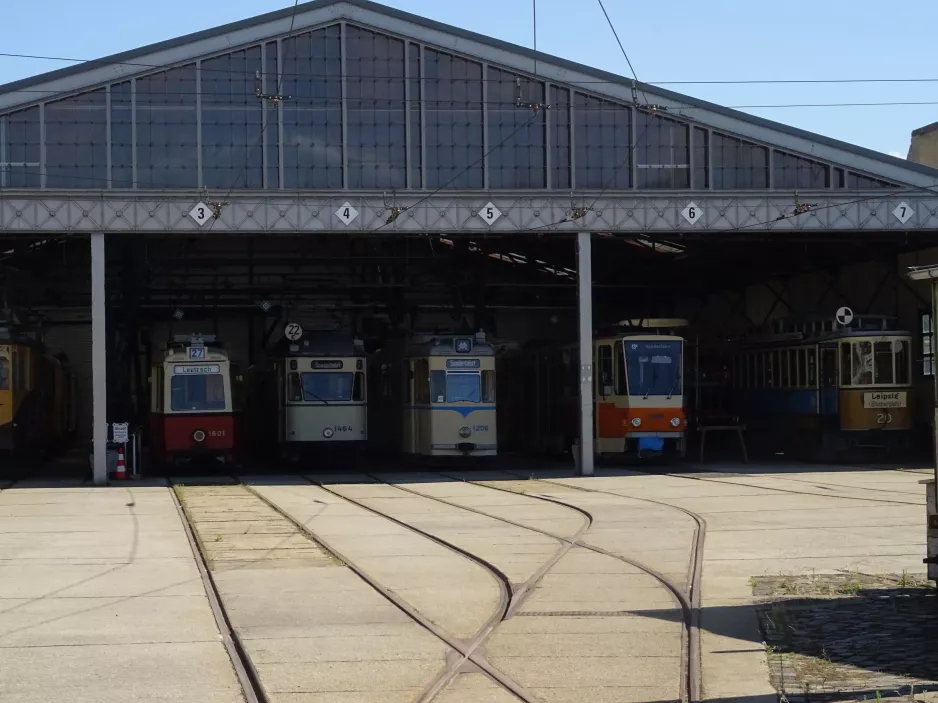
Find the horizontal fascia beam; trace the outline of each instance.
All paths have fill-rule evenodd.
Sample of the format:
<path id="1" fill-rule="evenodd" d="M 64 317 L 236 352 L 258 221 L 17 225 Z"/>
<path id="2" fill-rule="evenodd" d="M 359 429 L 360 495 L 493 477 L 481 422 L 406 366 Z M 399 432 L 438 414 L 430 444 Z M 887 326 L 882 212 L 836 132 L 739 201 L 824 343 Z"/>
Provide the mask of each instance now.
<path id="1" fill-rule="evenodd" d="M 188 214 L 199 201 L 199 195 L 180 193 L 129 194 L 125 192 L 4 191 L 0 198 L 0 233 L 26 236 L 97 232 L 194 235 L 220 235 L 225 234 L 407 236 L 429 240 L 441 234 L 449 236 L 570 235 L 580 231 L 607 232 L 636 236 L 709 236 L 714 234 L 761 235 L 768 233 L 846 233 L 858 231 L 889 231 L 901 236 L 918 231 L 938 231 L 938 192 L 918 190 L 834 194 L 830 191 L 808 193 L 780 192 L 753 193 L 702 191 L 683 193 L 582 193 L 573 198 L 569 194 L 531 193 L 464 193 L 443 195 L 397 194 L 396 203 L 403 211 L 389 222 L 389 210 L 384 194 L 309 194 L 292 197 L 263 193 L 201 195 L 203 202 L 225 201 L 218 218 L 199 225 Z M 491 225 L 479 215 L 491 202 L 502 214 Z M 348 203 L 359 215 L 346 226 L 338 216 Z M 691 222 L 681 213 L 693 202 L 698 216 Z M 902 203 L 910 216 L 903 223 L 895 213 Z M 796 216 L 796 207 L 811 206 Z"/>

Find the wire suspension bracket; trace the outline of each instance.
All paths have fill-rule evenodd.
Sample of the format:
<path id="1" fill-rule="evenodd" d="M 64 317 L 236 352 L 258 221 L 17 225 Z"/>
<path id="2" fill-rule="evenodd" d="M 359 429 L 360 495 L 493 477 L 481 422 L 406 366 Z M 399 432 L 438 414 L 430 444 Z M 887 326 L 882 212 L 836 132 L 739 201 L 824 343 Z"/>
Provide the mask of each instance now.
<path id="1" fill-rule="evenodd" d="M 292 96 L 279 93 L 269 94 L 263 92 L 262 87 L 262 79 L 260 71 L 255 71 L 255 94 L 258 99 L 265 101 L 272 101 L 273 106 L 276 108 L 281 101 L 290 100 Z"/>

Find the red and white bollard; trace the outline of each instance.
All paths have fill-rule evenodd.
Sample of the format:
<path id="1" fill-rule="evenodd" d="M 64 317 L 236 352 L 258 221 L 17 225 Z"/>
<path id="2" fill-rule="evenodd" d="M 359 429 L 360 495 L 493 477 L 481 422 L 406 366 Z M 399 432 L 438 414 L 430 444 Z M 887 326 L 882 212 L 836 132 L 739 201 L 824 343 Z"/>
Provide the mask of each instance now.
<path id="1" fill-rule="evenodd" d="M 124 447 L 119 447 L 118 452 L 117 465 L 115 475 L 115 479 L 120 480 L 125 480 L 127 477 L 127 471 L 125 462 Z"/>

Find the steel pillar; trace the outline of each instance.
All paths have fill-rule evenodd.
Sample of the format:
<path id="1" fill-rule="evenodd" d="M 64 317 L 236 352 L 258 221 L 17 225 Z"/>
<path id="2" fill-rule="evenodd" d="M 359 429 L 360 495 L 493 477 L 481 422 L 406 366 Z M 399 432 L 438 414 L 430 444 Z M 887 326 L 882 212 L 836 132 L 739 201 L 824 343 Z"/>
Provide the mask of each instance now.
<path id="1" fill-rule="evenodd" d="M 580 460 L 579 467 L 582 475 L 592 475 L 594 471 L 594 410 L 593 371 L 592 367 L 593 353 L 592 286 L 591 237 L 590 232 L 580 232 L 577 236 L 578 308 L 579 329 L 580 397 Z"/>
<path id="2" fill-rule="evenodd" d="M 92 332 L 93 420 L 93 480 L 96 485 L 103 485 L 107 483 L 107 462 L 106 458 L 108 434 L 107 413 L 107 378 L 105 272 L 105 236 L 102 231 L 90 234 L 91 246 L 91 298 Z"/>
<path id="3" fill-rule="evenodd" d="M 934 411 L 932 431 L 933 435 L 933 456 L 935 467 L 934 475 L 936 496 L 938 498 L 938 373 L 935 373 L 935 364 L 934 359 L 938 357 L 933 356 L 932 368 L 933 376 L 932 388 L 933 396 Z M 931 319 L 932 345 L 938 337 L 938 318 L 935 317 L 938 312 L 938 280 L 931 280 Z M 936 505 L 938 505 L 938 500 L 936 500 Z"/>
<path id="4" fill-rule="evenodd" d="M 934 416 L 932 430 L 935 464 L 934 474 L 931 481 L 922 481 L 926 486 L 926 517 L 927 521 L 926 538 L 926 553 L 927 575 L 929 579 L 938 582 L 938 528 L 938 478 L 938 375 L 934 371 L 934 356 L 932 370 L 933 370 Z M 935 315 L 938 311 L 938 281 L 931 280 L 931 297 L 932 301 L 931 318 L 932 344 L 936 338 L 935 334 L 938 329 L 938 320 Z"/>

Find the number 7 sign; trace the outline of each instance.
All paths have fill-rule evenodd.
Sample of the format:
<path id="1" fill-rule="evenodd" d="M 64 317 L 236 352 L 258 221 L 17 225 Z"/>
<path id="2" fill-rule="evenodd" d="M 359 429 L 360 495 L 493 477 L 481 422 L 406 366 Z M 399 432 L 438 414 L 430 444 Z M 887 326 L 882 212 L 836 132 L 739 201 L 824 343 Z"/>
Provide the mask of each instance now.
<path id="1" fill-rule="evenodd" d="M 903 201 L 893 210 L 893 215 L 899 220 L 901 224 L 905 224 L 910 219 L 911 219 L 914 213 L 913 208 Z"/>

